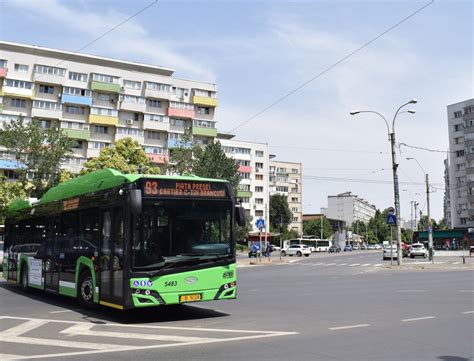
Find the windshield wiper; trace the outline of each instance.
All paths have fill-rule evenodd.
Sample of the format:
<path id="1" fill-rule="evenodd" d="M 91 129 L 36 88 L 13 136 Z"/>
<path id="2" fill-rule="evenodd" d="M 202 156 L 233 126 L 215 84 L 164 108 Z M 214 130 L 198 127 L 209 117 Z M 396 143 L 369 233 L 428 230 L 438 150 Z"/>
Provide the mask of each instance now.
<path id="1" fill-rule="evenodd" d="M 152 277 L 156 276 L 160 274 L 165 270 L 170 268 L 175 265 L 182 263 L 183 264 L 189 264 L 198 263 L 202 260 L 199 258 L 195 259 L 187 259 L 179 260 L 172 262 L 169 263 L 164 267 L 156 271 L 147 273 L 148 277 Z"/>

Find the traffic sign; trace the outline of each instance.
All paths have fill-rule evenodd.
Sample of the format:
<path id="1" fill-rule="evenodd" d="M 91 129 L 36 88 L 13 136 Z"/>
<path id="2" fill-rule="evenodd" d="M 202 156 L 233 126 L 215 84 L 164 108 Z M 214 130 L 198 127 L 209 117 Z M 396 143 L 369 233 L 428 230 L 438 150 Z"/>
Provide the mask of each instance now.
<path id="1" fill-rule="evenodd" d="M 392 214 L 388 214 L 387 217 L 387 224 L 390 225 L 395 225 L 396 223 L 396 215 Z"/>
<path id="2" fill-rule="evenodd" d="M 264 219 L 260 218 L 259 219 L 258 218 L 256 222 L 256 226 L 258 229 L 262 229 L 265 228 L 265 223 Z"/>
<path id="3" fill-rule="evenodd" d="M 395 213 L 395 209 L 393 207 L 389 207 L 387 210 L 388 214 L 390 215 L 394 215 Z"/>

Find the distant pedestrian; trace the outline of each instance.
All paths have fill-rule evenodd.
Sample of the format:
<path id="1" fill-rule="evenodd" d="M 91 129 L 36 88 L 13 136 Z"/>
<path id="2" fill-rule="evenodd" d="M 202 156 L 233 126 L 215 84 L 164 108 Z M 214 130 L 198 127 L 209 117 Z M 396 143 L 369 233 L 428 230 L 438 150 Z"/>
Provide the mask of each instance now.
<path id="1" fill-rule="evenodd" d="M 269 261 L 270 261 L 271 255 L 272 247 L 270 243 L 267 244 L 266 253 Z"/>

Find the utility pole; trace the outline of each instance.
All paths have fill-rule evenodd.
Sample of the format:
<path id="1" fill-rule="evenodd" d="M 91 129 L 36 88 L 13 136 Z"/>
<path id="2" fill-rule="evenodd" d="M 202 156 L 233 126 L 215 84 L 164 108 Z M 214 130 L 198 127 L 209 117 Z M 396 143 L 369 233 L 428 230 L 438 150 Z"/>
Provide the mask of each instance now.
<path id="1" fill-rule="evenodd" d="M 412 230 L 414 229 L 413 216 L 413 209 L 415 201 L 410 201 L 410 204 L 411 208 L 410 207 L 411 213 L 411 224 Z"/>
<path id="2" fill-rule="evenodd" d="M 419 205 L 415 200 L 414 207 L 414 231 L 417 231 L 417 206 Z"/>
<path id="3" fill-rule="evenodd" d="M 427 205 L 427 211 L 428 223 L 427 221 L 428 227 L 428 236 L 429 256 L 429 260 L 433 262 L 434 264 L 433 253 L 433 232 L 431 219 L 430 214 L 430 199 L 429 192 L 430 194 L 429 187 L 429 177 L 427 173 L 426 175 L 426 185 Z"/>
<path id="4" fill-rule="evenodd" d="M 321 214 L 321 223 L 320 221 L 321 225 L 321 231 L 320 229 L 321 237 L 321 242 L 323 239 L 323 214 Z"/>
<path id="5" fill-rule="evenodd" d="M 396 217 L 395 234 L 397 241 L 397 263 L 400 267 L 402 264 L 402 260 L 401 253 L 402 255 L 401 242 L 401 238 L 400 215 L 400 205 L 399 188 L 398 177 L 397 173 L 398 165 L 396 162 L 395 143 L 395 132 L 390 133 L 390 137 L 392 156 L 393 182 L 394 180 L 394 191 L 395 209 Z"/>

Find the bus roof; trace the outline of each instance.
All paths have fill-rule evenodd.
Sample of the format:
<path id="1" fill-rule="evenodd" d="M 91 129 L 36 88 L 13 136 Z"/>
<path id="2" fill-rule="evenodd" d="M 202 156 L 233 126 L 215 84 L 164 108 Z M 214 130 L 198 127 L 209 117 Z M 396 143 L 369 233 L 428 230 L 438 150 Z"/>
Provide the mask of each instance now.
<path id="1" fill-rule="evenodd" d="M 227 182 L 223 180 L 207 178 L 202 178 L 194 175 L 176 176 L 141 174 L 125 174 L 113 169 L 104 169 L 92 172 L 85 175 L 74 178 L 65 182 L 61 183 L 47 191 L 39 201 L 34 205 L 41 205 L 90 193 L 115 187 L 123 184 L 135 182 L 141 178 L 164 179 L 169 179 L 197 181 L 220 182 Z M 29 208 L 32 206 L 27 200 L 17 199 L 11 203 L 8 209 L 8 213 L 13 213 L 20 210 Z"/>

